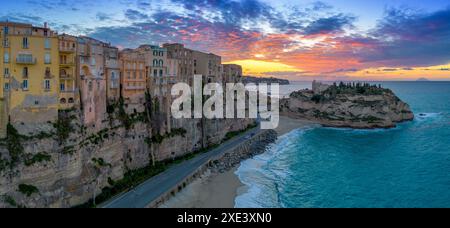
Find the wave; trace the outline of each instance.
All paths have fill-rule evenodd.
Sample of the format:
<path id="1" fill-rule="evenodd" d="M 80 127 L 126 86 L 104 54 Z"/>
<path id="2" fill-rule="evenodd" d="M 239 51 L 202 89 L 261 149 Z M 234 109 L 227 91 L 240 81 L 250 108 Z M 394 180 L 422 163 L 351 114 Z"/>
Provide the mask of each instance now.
<path id="1" fill-rule="evenodd" d="M 277 162 L 276 167 L 269 167 L 274 159 L 294 147 L 297 138 L 306 131 L 314 128 L 310 127 L 295 130 L 278 138 L 278 140 L 273 144 L 269 146 L 266 152 L 253 158 L 243 161 L 238 169 L 235 173 L 243 184 L 247 187 L 247 191 L 236 197 L 235 202 L 235 208 L 278 208 L 283 206 L 280 198 L 280 189 L 281 187 L 277 180 L 283 180 L 290 174 L 288 169 L 284 168 L 282 163 Z M 289 164 L 288 160 L 285 165 Z"/>
<path id="2" fill-rule="evenodd" d="M 419 119 L 426 119 L 439 117 L 442 113 L 421 113 L 419 114 L 418 114 L 415 116 Z"/>

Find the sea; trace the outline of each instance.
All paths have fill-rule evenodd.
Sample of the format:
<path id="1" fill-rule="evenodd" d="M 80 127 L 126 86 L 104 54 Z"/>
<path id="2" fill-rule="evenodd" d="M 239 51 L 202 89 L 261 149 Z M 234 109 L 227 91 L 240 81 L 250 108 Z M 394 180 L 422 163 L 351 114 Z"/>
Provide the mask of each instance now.
<path id="1" fill-rule="evenodd" d="M 381 130 L 360 130 L 327 128 L 315 126 L 295 130 L 282 136 L 263 154 L 242 162 L 236 173 L 246 188 L 235 200 L 235 208 L 411 208 L 427 208 L 431 207 L 450 208 L 450 82 L 380 82 L 383 87 L 392 89 L 401 99 L 409 104 L 416 116 L 415 121 L 399 124 L 395 129 Z M 286 95 L 293 91 L 311 87 L 311 82 L 294 82 L 279 89 Z"/>

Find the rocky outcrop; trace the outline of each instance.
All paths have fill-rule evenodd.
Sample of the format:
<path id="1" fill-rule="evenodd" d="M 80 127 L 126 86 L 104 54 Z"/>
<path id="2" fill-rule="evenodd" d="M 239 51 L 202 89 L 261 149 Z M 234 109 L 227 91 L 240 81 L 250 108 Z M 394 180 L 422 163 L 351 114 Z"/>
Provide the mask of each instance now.
<path id="1" fill-rule="evenodd" d="M 292 93 L 289 98 L 281 100 L 280 105 L 282 115 L 298 118 L 308 119 L 326 126 L 333 127 L 345 127 L 361 129 L 386 128 L 390 128 L 395 127 L 397 123 L 413 120 L 414 116 L 408 104 L 400 100 L 391 90 L 368 84 L 343 84 L 326 85 L 315 82 L 313 85 L 314 90 L 303 90 Z"/>
<path id="2" fill-rule="evenodd" d="M 282 79 L 270 77 L 270 78 L 259 77 L 245 76 L 244 76 L 242 81 L 243 81 L 244 84 L 252 83 L 257 84 L 263 83 L 270 84 L 276 83 L 282 85 L 288 85 L 290 84 L 289 80 Z"/>

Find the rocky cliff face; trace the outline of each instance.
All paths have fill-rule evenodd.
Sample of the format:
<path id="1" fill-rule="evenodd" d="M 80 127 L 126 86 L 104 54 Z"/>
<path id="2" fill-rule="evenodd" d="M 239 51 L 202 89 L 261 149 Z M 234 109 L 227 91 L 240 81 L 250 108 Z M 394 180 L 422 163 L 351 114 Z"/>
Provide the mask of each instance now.
<path id="1" fill-rule="evenodd" d="M 196 119 L 175 120 L 173 129 L 171 133 L 159 133 L 140 114 L 127 118 L 127 128 L 119 119 L 125 116 L 104 120 L 104 129 L 98 131 L 85 127 L 82 123 L 80 111 L 74 110 L 66 113 L 60 113 L 60 119 L 49 132 L 42 132 L 26 136 L 22 135 L 11 127 L 8 132 L 8 138 L 0 141 L 0 207 L 71 207 L 84 203 L 102 192 L 102 188 L 109 187 L 115 182 L 124 178 L 127 172 L 149 166 L 154 162 L 171 160 L 208 146 L 221 142 L 229 132 L 245 129 L 253 120 L 247 119 L 225 120 L 210 120 L 204 121 Z"/>
<path id="2" fill-rule="evenodd" d="M 344 84 L 328 86 L 324 88 L 323 84 L 319 84 L 315 83 L 314 90 L 304 90 L 292 93 L 289 98 L 283 99 L 280 103 L 282 114 L 292 117 L 303 118 L 317 122 L 325 126 L 336 127 L 345 127 L 362 129 L 385 128 L 391 128 L 396 126 L 396 123 L 412 120 L 414 116 L 408 104 L 402 101 L 390 90 L 366 84 Z"/>

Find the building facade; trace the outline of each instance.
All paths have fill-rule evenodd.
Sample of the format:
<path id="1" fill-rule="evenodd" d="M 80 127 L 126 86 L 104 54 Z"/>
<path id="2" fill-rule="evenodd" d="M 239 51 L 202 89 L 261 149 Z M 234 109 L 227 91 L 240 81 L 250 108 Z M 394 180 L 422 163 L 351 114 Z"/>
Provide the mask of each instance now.
<path id="1" fill-rule="evenodd" d="M 193 53 L 194 69 L 194 75 L 198 75 L 199 74 L 203 75 L 204 82 L 208 82 L 209 83 L 213 82 L 222 83 L 222 77 L 223 71 L 221 61 L 221 57 L 217 55 L 210 53 L 205 53 L 198 51 L 194 51 Z"/>
<path id="2" fill-rule="evenodd" d="M 180 83 L 181 82 L 188 83 L 191 87 L 193 84 L 194 67 L 193 54 L 193 50 L 187 48 L 182 44 L 174 43 L 176 44 L 164 44 L 163 47 L 167 49 L 168 53 L 168 57 L 169 59 L 173 59 L 173 61 L 178 61 L 177 77 Z"/>
<path id="3" fill-rule="evenodd" d="M 79 59 L 77 80 L 79 84 L 80 92 L 80 98 L 84 124 L 90 127 L 94 131 L 102 129 L 104 121 L 106 118 L 106 82 L 105 69 L 104 46 L 107 44 L 89 37 L 78 37 L 78 49 L 77 53 Z"/>
<path id="4" fill-rule="evenodd" d="M 1 100 L 3 98 L 1 123 L 2 132 L 8 121 L 25 134 L 31 134 L 40 130 L 39 127 L 44 127 L 58 118 L 59 99 L 59 48 L 58 37 L 56 33 L 48 28 L 46 24 L 42 27 L 38 27 L 27 24 L 4 22 L 0 24 L 2 30 L 1 34 L 2 46 L 1 52 L 2 56 L 1 67 L 3 73 L 2 82 Z"/>
<path id="5" fill-rule="evenodd" d="M 79 92 L 76 79 L 77 71 L 77 38 L 66 34 L 58 35 L 59 41 L 59 76 L 60 80 L 59 89 L 59 105 L 60 109 L 70 109 L 79 106 Z"/>
<path id="6" fill-rule="evenodd" d="M 145 66 L 146 62 L 143 54 L 135 50 L 130 49 L 126 49 L 121 51 L 119 56 L 120 62 L 120 66 L 122 90 L 121 93 L 125 103 L 127 107 L 128 112 L 143 112 L 144 110 L 145 98 L 147 79 L 146 67 Z"/>
<path id="7" fill-rule="evenodd" d="M 106 82 L 106 89 L 108 102 L 112 103 L 117 101 L 120 97 L 120 69 L 119 56 L 119 52 L 118 48 L 108 45 L 104 45 L 105 70 Z"/>
<path id="8" fill-rule="evenodd" d="M 226 83 L 238 83 L 242 82 L 242 77 L 243 73 L 242 66 L 234 64 L 223 64 L 223 82 Z"/>

